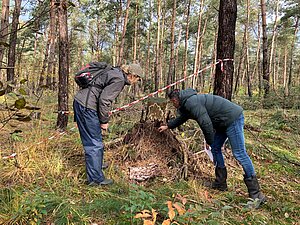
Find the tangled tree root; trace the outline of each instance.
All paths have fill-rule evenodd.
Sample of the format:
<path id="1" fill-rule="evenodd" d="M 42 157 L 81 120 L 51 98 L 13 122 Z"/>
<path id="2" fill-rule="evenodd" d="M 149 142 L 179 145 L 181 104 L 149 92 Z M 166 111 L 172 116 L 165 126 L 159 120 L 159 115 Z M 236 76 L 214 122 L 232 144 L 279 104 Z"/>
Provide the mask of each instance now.
<path id="1" fill-rule="evenodd" d="M 169 180 L 172 180 L 176 178 L 186 178 L 187 172 L 186 164 L 187 162 L 187 155 L 182 144 L 170 130 L 159 133 L 158 129 L 161 123 L 160 121 L 146 121 L 135 124 L 135 125 L 132 129 L 124 138 L 123 142 L 125 145 L 122 150 L 118 155 L 118 161 L 122 161 L 129 170 L 129 178 L 138 181 L 144 181 L 153 177 L 161 176 Z"/>

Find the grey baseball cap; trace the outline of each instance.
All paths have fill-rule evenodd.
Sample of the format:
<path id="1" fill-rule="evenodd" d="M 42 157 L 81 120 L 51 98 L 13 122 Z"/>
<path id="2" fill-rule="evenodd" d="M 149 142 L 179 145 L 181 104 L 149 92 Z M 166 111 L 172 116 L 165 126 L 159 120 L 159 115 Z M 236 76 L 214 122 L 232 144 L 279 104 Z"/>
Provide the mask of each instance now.
<path id="1" fill-rule="evenodd" d="M 134 75 L 136 75 L 142 78 L 143 78 L 144 74 L 142 69 L 140 65 L 138 64 L 129 64 L 128 67 L 128 73 L 130 73 Z"/>

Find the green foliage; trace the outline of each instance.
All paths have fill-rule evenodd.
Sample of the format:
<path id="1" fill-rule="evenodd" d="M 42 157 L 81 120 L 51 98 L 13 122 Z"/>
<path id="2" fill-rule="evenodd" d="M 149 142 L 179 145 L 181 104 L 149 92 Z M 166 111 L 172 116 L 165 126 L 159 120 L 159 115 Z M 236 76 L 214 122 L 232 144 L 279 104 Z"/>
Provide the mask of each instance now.
<path id="1" fill-rule="evenodd" d="M 140 211 L 140 210 L 145 209 L 151 210 L 152 206 L 156 201 L 156 199 L 155 195 L 149 192 L 143 190 L 142 187 L 132 184 L 129 190 L 128 202 L 122 208 L 125 212 L 125 216 L 128 218 L 130 218 L 135 214 Z"/>

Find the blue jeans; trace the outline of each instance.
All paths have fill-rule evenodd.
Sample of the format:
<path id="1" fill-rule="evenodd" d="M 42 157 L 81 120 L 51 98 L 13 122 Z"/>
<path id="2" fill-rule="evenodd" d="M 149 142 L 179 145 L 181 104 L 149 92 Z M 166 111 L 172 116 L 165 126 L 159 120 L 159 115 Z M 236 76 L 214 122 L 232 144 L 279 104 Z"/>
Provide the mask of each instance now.
<path id="1" fill-rule="evenodd" d="M 254 167 L 252 162 L 246 151 L 244 136 L 244 116 L 242 113 L 241 116 L 228 127 L 225 132 L 216 131 L 213 144 L 211 146 L 215 165 L 222 168 L 225 167 L 224 159 L 221 148 L 228 137 L 231 146 L 233 155 L 238 161 L 241 165 L 244 171 L 246 179 L 247 178 L 252 176 L 256 174 L 255 173 Z"/>
<path id="2" fill-rule="evenodd" d="M 85 107 L 80 104 L 74 99 L 73 106 L 75 119 L 79 130 L 81 140 L 84 148 L 85 154 L 86 170 L 88 183 L 98 183 L 102 182 L 105 178 L 102 169 L 103 158 L 104 148 L 102 140 L 102 132 L 100 126 L 100 122 L 96 111 Z"/>

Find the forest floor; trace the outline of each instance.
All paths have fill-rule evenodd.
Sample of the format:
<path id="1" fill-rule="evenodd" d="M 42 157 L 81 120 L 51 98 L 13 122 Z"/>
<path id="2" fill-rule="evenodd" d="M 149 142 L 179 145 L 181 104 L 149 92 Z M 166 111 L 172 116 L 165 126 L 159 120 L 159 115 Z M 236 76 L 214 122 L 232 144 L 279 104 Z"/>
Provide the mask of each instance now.
<path id="1" fill-rule="evenodd" d="M 268 202 L 258 209 L 251 207 L 256 203 L 249 200 L 241 168 L 231 155 L 230 145 L 225 148 L 224 153 L 228 171 L 228 191 L 221 192 L 210 189 L 207 184 L 213 177 L 213 166 L 209 158 L 203 151 L 203 138 L 198 126 L 193 121 L 172 132 L 189 152 L 187 179 L 180 179 L 182 168 L 176 168 L 176 163 L 183 165 L 179 158 L 175 159 L 171 167 L 168 163 L 154 178 L 141 182 L 133 181 L 128 178 L 128 168 L 141 159 L 147 163 L 160 156 L 168 157 L 167 163 L 174 157 L 173 153 L 163 154 L 167 151 L 163 144 L 158 147 L 153 158 L 149 154 L 145 158 L 135 152 L 140 142 L 133 144 L 125 144 L 119 141 L 139 122 L 141 112 L 137 109 L 131 109 L 118 113 L 111 118 L 110 131 L 102 136 L 106 145 L 105 160 L 111 165 L 105 171 L 106 177 L 115 179 L 114 185 L 107 187 L 91 187 L 85 184 L 85 170 L 84 157 L 78 131 L 71 115 L 66 133 L 60 134 L 55 131 L 57 109 L 55 96 L 47 95 L 41 101 L 41 118 L 25 122 L 10 120 L 0 131 L 1 158 L 0 163 L 0 224 L 53 224 L 57 225 L 68 224 L 138 224 L 299 224 L 300 218 L 300 118 L 299 109 L 283 109 L 279 106 L 268 109 L 257 108 L 252 110 L 245 108 L 245 134 L 247 149 L 256 169 L 263 193 L 267 196 Z M 161 142 L 160 137 L 152 139 L 153 144 Z M 3 159 L 13 153 L 18 153 L 15 157 Z M 242 105 L 247 102 L 239 100 Z"/>

